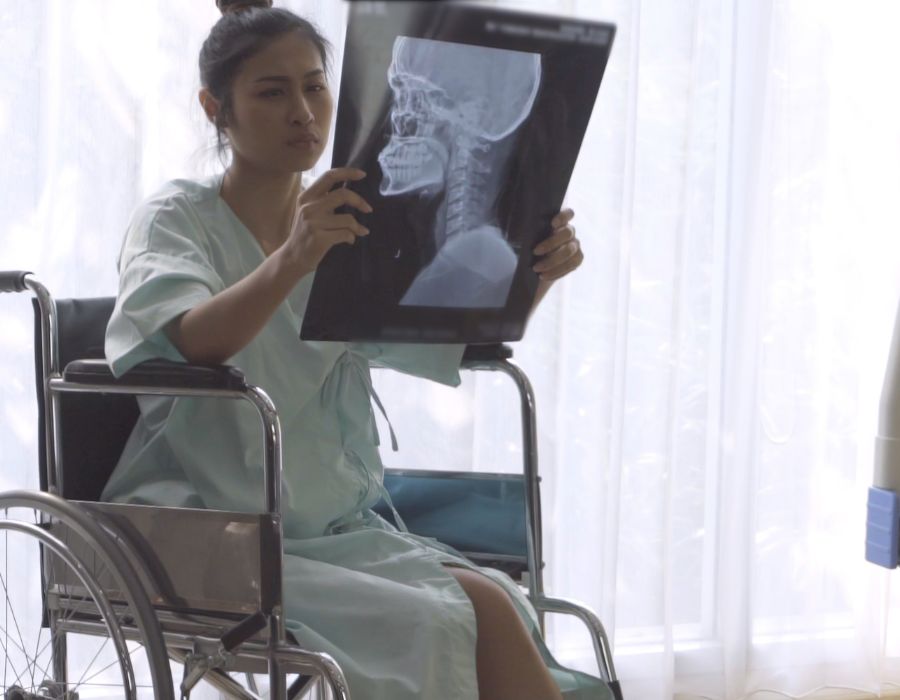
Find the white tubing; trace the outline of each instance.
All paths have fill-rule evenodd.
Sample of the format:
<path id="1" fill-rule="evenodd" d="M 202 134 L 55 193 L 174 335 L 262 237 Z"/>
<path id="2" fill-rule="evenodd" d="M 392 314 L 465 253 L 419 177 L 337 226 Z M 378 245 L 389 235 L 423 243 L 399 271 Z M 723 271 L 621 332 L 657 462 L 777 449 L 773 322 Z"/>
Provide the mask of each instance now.
<path id="1" fill-rule="evenodd" d="M 891 346 L 888 358 L 880 403 L 878 431 L 876 437 L 875 452 L 874 486 L 900 492 L 900 306 L 898 306 Z"/>

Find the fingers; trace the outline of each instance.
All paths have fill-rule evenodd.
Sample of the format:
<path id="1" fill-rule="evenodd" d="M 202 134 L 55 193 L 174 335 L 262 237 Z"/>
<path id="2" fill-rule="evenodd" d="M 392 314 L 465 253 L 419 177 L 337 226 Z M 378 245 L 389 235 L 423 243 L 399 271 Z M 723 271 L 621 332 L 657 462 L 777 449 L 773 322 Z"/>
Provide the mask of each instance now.
<path id="1" fill-rule="evenodd" d="M 341 188 L 329 192 L 319 198 L 315 201 L 305 205 L 315 210 L 326 211 L 333 211 L 340 206 L 347 205 L 365 213 L 371 213 L 373 210 L 370 204 L 362 197 L 358 193 L 346 188 Z"/>
<path id="2" fill-rule="evenodd" d="M 551 226 L 555 229 L 563 227 L 574 218 L 574 211 L 570 208 L 566 208 L 561 211 L 555 216 L 551 222 Z"/>
<path id="3" fill-rule="evenodd" d="M 533 270 L 539 273 L 546 272 L 563 264 L 571 258 L 577 255 L 580 251 L 580 244 L 575 238 L 561 245 L 542 258 L 533 266 Z"/>
<path id="4" fill-rule="evenodd" d="M 574 216 L 574 210 L 567 208 L 559 212 L 551 221 L 552 232 L 547 238 L 534 247 L 533 253 L 541 258 L 532 268 L 539 276 L 542 281 L 550 281 L 558 279 L 580 266 L 584 258 L 580 243 L 576 236 L 575 227 L 570 223 Z"/>
<path id="5" fill-rule="evenodd" d="M 322 175 L 300 195 L 300 199 L 301 203 L 317 199 L 330 191 L 334 186 L 343 182 L 360 180 L 366 177 L 366 173 L 360 169 L 347 167 L 330 169 Z"/>
<path id="6" fill-rule="evenodd" d="M 351 214 L 342 214 L 340 215 L 333 215 L 323 219 L 321 225 L 324 230 L 333 231 L 343 231 L 351 233 L 354 238 L 358 236 L 365 236 L 369 234 L 369 229 L 360 223 Z"/>
<path id="7" fill-rule="evenodd" d="M 317 196 L 310 195 L 310 190 L 306 190 L 300 197 L 298 201 L 300 205 L 299 209 L 311 214 L 325 214 L 330 213 L 341 206 L 347 205 L 365 213 L 370 213 L 374 210 L 369 203 L 359 194 L 347 188 L 338 188 Z"/>
<path id="8" fill-rule="evenodd" d="M 341 244 L 353 245 L 356 241 L 359 234 L 349 229 L 335 229 L 327 231 L 331 239 L 331 246 Z"/>
<path id="9" fill-rule="evenodd" d="M 573 271 L 583 263 L 584 256 L 577 239 L 567 243 L 542 260 L 533 267 L 534 271 L 538 273 L 541 280 L 548 281 L 556 280 Z"/>
<path id="10" fill-rule="evenodd" d="M 360 223 L 351 214 L 329 214 L 315 218 L 302 218 L 301 228 L 306 232 L 302 237 L 305 241 L 304 246 L 313 251 L 313 257 L 317 264 L 326 251 L 333 246 L 342 243 L 353 245 L 358 237 L 363 237 L 369 235 L 369 229 Z"/>
<path id="11" fill-rule="evenodd" d="M 575 239 L 575 230 L 574 226 L 564 224 L 561 228 L 556 228 L 552 234 L 533 249 L 533 253 L 537 255 L 544 255 L 550 253 L 565 244 Z"/>

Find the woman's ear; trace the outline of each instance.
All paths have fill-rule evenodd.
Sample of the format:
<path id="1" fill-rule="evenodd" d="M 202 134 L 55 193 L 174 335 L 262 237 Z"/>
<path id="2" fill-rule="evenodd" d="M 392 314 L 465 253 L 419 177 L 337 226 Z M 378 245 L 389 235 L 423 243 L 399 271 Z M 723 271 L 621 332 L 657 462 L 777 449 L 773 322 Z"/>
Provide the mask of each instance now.
<path id="1" fill-rule="evenodd" d="M 201 88 L 198 94 L 198 98 L 203 109 L 209 121 L 213 124 L 217 124 L 217 117 L 219 116 L 220 108 L 220 103 L 211 93 L 207 88 Z"/>

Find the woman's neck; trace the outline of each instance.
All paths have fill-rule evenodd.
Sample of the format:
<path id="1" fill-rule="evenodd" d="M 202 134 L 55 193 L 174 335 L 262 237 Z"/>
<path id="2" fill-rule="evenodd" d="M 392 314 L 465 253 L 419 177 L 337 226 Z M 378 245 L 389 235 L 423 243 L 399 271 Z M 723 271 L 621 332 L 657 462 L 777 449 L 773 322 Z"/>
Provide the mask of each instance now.
<path id="1" fill-rule="evenodd" d="M 301 189 L 299 174 L 275 175 L 251 169 L 238 163 L 232 163 L 223 177 L 220 195 L 223 199 L 256 238 L 267 256 L 279 248 L 288 235 Z"/>

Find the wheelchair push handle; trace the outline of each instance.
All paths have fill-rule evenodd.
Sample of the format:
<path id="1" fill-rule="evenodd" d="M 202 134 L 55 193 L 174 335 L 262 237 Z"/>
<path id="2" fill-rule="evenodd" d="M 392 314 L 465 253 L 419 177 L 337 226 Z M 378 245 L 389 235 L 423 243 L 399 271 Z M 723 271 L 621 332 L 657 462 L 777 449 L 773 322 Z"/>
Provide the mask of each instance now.
<path id="1" fill-rule="evenodd" d="M 28 288 L 25 282 L 25 278 L 32 273 L 27 271 L 0 271 L 0 293 L 9 292 L 14 293 L 24 291 Z"/>

